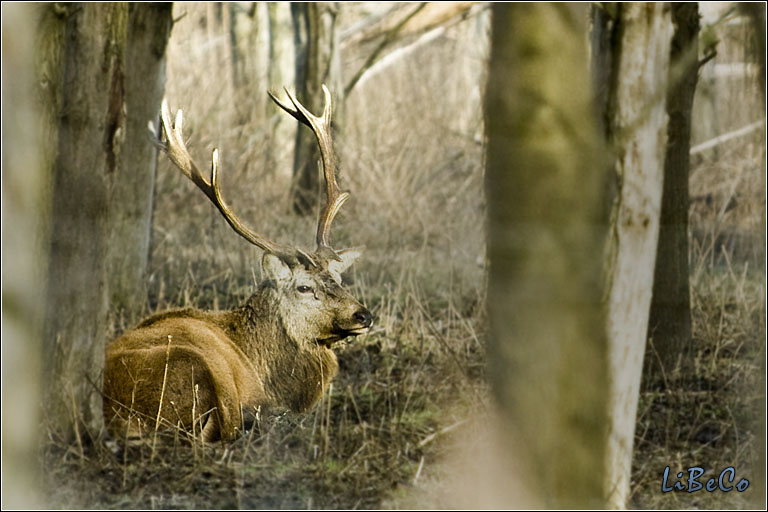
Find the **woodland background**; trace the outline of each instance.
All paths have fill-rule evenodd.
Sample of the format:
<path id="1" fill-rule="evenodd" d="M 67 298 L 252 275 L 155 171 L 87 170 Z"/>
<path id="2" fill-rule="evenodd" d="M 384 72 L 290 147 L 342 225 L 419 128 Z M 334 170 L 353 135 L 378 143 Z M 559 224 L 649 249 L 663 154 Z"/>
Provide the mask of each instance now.
<path id="1" fill-rule="evenodd" d="M 33 9 L 3 3 L 3 507 L 35 504 L 57 508 L 457 508 L 531 505 L 563 508 L 581 504 L 630 508 L 759 508 L 765 504 L 765 9 L 763 4 L 701 3 L 687 24 L 687 43 L 669 43 L 675 27 L 665 4 L 583 4 L 581 7 L 456 3 L 300 3 L 38 4 Z M 123 447 L 104 437 L 99 394 L 104 345 L 148 313 L 172 307 L 225 309 L 241 304 L 259 280 L 260 251 L 241 242 L 202 196 L 161 154 L 146 134 L 163 97 L 185 113 L 185 133 L 199 163 L 218 146 L 221 160 L 221 187 L 234 211 L 277 241 L 309 247 L 316 215 L 317 161 L 311 134 L 269 102 L 266 92 L 286 85 L 313 111 L 319 111 L 321 83 L 327 83 L 336 100 L 335 143 L 341 158 L 341 183 L 353 195 L 334 225 L 334 245 L 366 247 L 364 259 L 356 264 L 350 288 L 376 315 L 374 331 L 339 350 L 340 372 L 331 390 L 311 413 L 265 418 L 260 435 L 250 434 L 229 446 L 189 446 L 172 437 L 159 445 Z M 618 498 L 605 489 L 606 410 L 611 345 L 602 306 L 607 292 L 595 283 L 604 271 L 618 284 L 621 265 L 602 242 L 628 174 L 615 180 L 614 162 L 671 87 L 653 90 L 630 106 L 618 93 L 624 77 L 618 64 L 660 47 L 670 63 L 654 69 L 690 97 L 690 136 L 665 126 L 689 161 L 665 168 L 664 198 L 678 206 L 670 250 L 659 248 L 655 277 L 641 284 L 650 302 L 636 330 L 643 368 L 638 365 L 629 431 L 631 451 Z M 673 474 L 695 465 L 717 472 L 728 465 L 751 480 L 748 493 L 659 493 L 664 466 Z M 665 25 L 646 45 L 622 39 L 642 16 Z M 577 333 L 562 344 L 548 345 L 544 327 Z M 572 221 L 599 219 L 602 231 L 568 232 Z M 574 290 L 532 305 L 525 297 L 548 290 Z M 582 169 L 573 181 L 542 179 L 565 168 Z M 636 124 L 617 129 L 623 107 L 640 114 Z M 654 273 L 653 261 L 636 254 L 637 267 Z M 658 141 L 638 150 L 662 153 L 669 148 Z M 527 225 L 561 227 L 551 231 L 525 230 Z"/>

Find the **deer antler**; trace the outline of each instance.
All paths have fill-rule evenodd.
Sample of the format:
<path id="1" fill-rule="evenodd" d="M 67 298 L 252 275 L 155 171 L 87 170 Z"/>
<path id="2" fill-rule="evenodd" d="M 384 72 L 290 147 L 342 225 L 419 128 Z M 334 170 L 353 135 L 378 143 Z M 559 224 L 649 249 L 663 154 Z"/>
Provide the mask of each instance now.
<path id="1" fill-rule="evenodd" d="M 213 149 L 210 182 L 204 177 L 187 150 L 182 133 L 183 116 L 182 111 L 178 110 L 174 123 L 171 123 L 170 112 L 165 98 L 162 103 L 162 123 L 165 140 L 161 140 L 155 133 L 155 141 L 162 150 L 167 153 L 172 162 L 202 191 L 221 213 L 232 228 L 241 236 L 253 244 L 284 259 L 295 259 L 295 249 L 275 243 L 256 233 L 245 225 L 232 211 L 224 201 L 217 181 L 218 159 L 218 149 Z"/>
<path id="2" fill-rule="evenodd" d="M 311 114 L 285 87 L 284 89 L 294 107 L 288 105 L 279 100 L 271 91 L 267 92 L 275 103 L 300 122 L 310 127 L 315 134 L 320 149 L 326 186 L 327 197 L 318 222 L 316 238 L 318 251 L 322 248 L 332 249 L 328 241 L 328 237 L 333 220 L 343 204 L 350 196 L 349 192 L 341 192 L 336 179 L 336 162 L 331 132 L 332 96 L 327 87 L 323 84 L 322 86 L 325 98 L 325 104 L 322 115 L 318 117 Z"/>

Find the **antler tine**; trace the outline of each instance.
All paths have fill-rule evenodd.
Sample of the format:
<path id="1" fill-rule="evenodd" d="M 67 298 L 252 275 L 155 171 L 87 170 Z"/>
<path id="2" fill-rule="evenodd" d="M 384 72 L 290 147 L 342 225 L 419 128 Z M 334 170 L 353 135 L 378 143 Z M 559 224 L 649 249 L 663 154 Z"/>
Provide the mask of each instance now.
<path id="1" fill-rule="evenodd" d="M 349 192 L 341 192 L 336 179 L 336 163 L 331 134 L 332 96 L 327 87 L 323 84 L 325 103 L 322 115 L 318 117 L 310 113 L 287 88 L 283 88 L 294 107 L 288 105 L 279 100 L 273 93 L 269 91 L 269 96 L 284 110 L 290 114 L 300 122 L 310 127 L 316 136 L 320 150 L 326 184 L 326 202 L 322 210 L 318 223 L 316 238 L 318 249 L 325 248 L 331 248 L 328 239 L 330 228 L 334 218 L 344 203 L 350 196 Z"/>
<path id="2" fill-rule="evenodd" d="M 218 209 L 235 232 L 253 244 L 267 251 L 282 257 L 290 257 L 293 251 L 286 247 L 275 243 L 256 233 L 245 225 L 232 211 L 223 199 L 218 183 L 218 149 L 214 149 L 212 155 L 210 183 L 203 175 L 191 157 L 184 141 L 182 132 L 183 118 L 182 110 L 178 110 L 174 122 L 170 122 L 170 112 L 166 101 L 164 98 L 161 112 L 163 131 L 166 137 L 166 141 L 157 141 L 161 149 L 166 152 L 173 164 L 198 187 Z"/>

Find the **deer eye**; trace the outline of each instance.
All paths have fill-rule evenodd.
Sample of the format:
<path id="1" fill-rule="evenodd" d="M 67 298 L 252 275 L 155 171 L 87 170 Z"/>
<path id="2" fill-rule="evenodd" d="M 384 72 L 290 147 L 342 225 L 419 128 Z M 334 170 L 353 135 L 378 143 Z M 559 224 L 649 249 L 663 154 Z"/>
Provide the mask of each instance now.
<path id="1" fill-rule="evenodd" d="M 313 291 L 313 290 L 310 286 L 300 285 L 297 287 L 297 291 L 298 291 L 301 293 L 309 293 Z"/>

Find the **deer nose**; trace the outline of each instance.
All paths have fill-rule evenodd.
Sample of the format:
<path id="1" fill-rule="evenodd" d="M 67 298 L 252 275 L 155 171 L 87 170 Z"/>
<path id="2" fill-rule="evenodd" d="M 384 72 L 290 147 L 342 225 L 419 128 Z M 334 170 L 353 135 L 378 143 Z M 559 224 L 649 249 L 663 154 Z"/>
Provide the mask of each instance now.
<path id="1" fill-rule="evenodd" d="M 371 313 L 367 309 L 363 308 L 354 313 L 353 317 L 356 322 L 367 328 L 371 326 L 373 318 Z"/>

